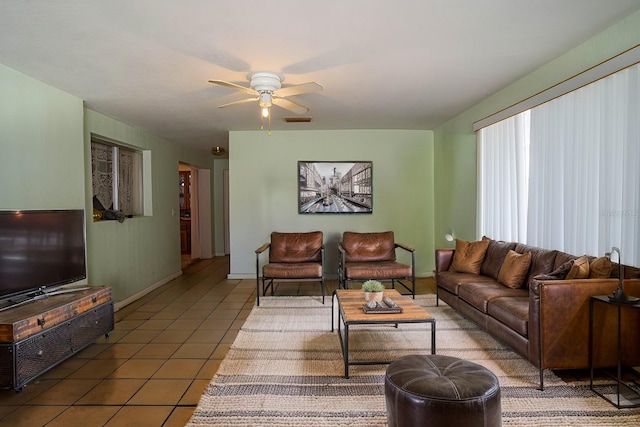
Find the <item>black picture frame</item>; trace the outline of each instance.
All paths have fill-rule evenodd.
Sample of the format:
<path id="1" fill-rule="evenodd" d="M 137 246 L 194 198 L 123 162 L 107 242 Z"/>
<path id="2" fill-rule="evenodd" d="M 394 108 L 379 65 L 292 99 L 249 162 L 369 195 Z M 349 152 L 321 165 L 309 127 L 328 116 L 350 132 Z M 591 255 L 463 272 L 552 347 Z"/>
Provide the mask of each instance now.
<path id="1" fill-rule="evenodd" d="M 373 214 L 373 188 L 372 161 L 298 161 L 298 214 Z"/>

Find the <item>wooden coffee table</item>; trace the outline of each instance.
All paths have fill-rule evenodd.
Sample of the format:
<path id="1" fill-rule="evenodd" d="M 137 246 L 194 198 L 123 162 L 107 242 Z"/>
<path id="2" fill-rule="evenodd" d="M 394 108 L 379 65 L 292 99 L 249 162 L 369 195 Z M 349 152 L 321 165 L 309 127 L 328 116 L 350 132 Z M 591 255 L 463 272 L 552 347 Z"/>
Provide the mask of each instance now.
<path id="1" fill-rule="evenodd" d="M 341 345 L 345 369 L 345 378 L 349 378 L 349 365 L 365 365 L 388 364 L 392 361 L 349 361 L 349 326 L 354 325 L 377 324 L 393 324 L 408 323 L 431 323 L 431 355 L 436 353 L 436 320 L 423 308 L 417 304 L 410 298 L 402 295 L 394 289 L 386 289 L 383 297 L 389 297 L 404 310 L 400 313 L 378 313 L 368 314 L 364 312 L 363 307 L 365 303 L 363 290 L 357 290 L 339 289 L 333 292 L 332 303 L 332 333 L 334 329 L 334 301 L 338 301 L 338 321 L 337 330 Z M 344 324 L 344 337 L 341 331 L 341 324 Z"/>

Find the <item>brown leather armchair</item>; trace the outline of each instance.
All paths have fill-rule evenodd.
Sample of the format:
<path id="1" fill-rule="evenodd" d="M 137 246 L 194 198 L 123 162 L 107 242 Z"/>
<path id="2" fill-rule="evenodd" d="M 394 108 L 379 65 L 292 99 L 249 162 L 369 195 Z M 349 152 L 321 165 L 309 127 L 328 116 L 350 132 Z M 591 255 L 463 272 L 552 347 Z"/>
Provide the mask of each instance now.
<path id="1" fill-rule="evenodd" d="M 391 287 L 395 288 L 396 283 L 400 285 L 405 289 L 415 298 L 415 249 L 401 243 L 395 242 L 393 231 L 365 233 L 351 232 L 343 232 L 342 241 L 338 243 L 339 259 L 338 270 L 339 286 L 344 289 L 348 289 L 348 282 L 355 281 L 361 282 L 371 279 L 382 281 L 391 281 Z M 411 266 L 396 262 L 396 247 L 411 253 Z"/>
<path id="2" fill-rule="evenodd" d="M 324 253 L 323 234 L 320 230 L 315 232 L 291 233 L 272 232 L 270 242 L 266 243 L 256 250 L 256 280 L 257 306 L 260 302 L 260 282 L 262 282 L 262 296 L 266 295 L 266 290 L 271 286 L 271 294 L 274 294 L 274 282 L 320 282 L 322 290 L 322 300 L 324 305 L 325 290 L 324 271 Z M 262 275 L 260 275 L 260 255 L 269 248 L 269 262 L 262 267 Z"/>

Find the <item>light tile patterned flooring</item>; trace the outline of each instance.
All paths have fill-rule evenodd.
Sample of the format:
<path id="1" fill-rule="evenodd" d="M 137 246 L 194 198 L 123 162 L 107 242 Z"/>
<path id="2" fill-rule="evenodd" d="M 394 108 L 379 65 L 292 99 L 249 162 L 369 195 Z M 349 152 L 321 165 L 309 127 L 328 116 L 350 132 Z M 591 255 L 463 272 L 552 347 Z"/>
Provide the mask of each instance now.
<path id="1" fill-rule="evenodd" d="M 255 280 L 226 280 L 229 269 L 229 257 L 217 257 L 213 259 L 195 262 L 184 269 L 184 274 L 117 312 L 115 329 L 107 339 L 103 338 L 30 383 L 20 393 L 10 390 L 0 390 L 0 426 L 65 426 L 137 426 L 184 426 L 192 414 L 201 396 L 254 305 L 255 297 Z M 319 295 L 319 284 L 279 284 L 276 295 Z M 434 293 L 433 279 L 417 279 L 417 293 Z M 336 281 L 328 280 L 327 295 L 331 295 L 336 286 Z"/>

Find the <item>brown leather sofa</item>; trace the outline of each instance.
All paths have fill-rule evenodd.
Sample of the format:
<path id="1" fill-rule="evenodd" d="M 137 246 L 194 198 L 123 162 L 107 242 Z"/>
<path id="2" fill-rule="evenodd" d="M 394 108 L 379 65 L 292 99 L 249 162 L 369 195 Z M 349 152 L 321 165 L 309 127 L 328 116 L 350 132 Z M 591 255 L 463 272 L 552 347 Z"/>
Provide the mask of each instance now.
<path id="1" fill-rule="evenodd" d="M 544 369 L 585 369 L 590 367 L 590 296 L 612 294 L 619 284 L 619 264 L 608 264 L 608 278 L 566 278 L 575 276 L 584 277 L 584 272 L 577 273 L 585 259 L 595 267 L 597 260 L 610 262 L 608 258 L 580 257 L 555 250 L 549 250 L 512 242 L 496 241 L 485 237 L 482 241 L 471 243 L 487 247 L 481 258 L 476 256 L 474 268 L 477 272 L 464 272 L 465 268 L 455 269 L 455 252 L 464 250 L 468 256 L 469 246 L 463 247 L 456 241 L 456 249 L 439 249 L 435 252 L 437 297 L 476 323 L 483 329 L 527 359 L 540 370 L 540 389 L 544 388 L 543 373 Z M 617 366 L 617 311 L 612 305 L 597 303 L 594 307 L 595 345 L 593 355 L 594 367 Z M 623 348 L 622 362 L 626 365 L 640 366 L 640 309 L 623 309 L 622 326 Z M 501 271 L 506 259 L 514 259 L 521 254 L 530 259 L 520 287 L 503 285 L 507 281 Z M 640 296 L 640 269 L 623 265 L 624 289 L 627 295 Z"/>

